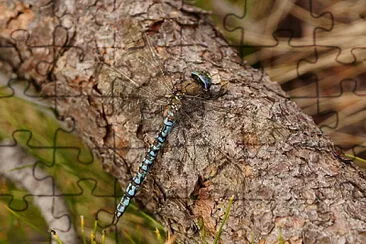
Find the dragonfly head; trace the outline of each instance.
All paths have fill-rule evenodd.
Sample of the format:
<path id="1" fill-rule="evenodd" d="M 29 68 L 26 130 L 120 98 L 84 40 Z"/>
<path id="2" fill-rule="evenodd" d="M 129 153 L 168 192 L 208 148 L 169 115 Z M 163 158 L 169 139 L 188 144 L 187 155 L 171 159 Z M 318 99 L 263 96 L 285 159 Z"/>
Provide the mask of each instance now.
<path id="1" fill-rule="evenodd" d="M 210 74 L 206 71 L 192 71 L 191 74 L 192 79 L 183 80 L 176 88 L 176 90 L 175 94 L 180 93 L 182 98 L 183 97 L 199 97 L 203 98 L 211 96 L 210 95 L 209 90 L 211 86 L 212 82 L 212 79 Z"/>
<path id="2" fill-rule="evenodd" d="M 209 91 L 210 88 L 212 83 L 212 78 L 209 72 L 208 72 L 204 70 L 199 70 L 201 71 L 195 71 L 191 72 L 191 76 L 197 83 L 201 85 L 204 90 L 205 91 Z"/>

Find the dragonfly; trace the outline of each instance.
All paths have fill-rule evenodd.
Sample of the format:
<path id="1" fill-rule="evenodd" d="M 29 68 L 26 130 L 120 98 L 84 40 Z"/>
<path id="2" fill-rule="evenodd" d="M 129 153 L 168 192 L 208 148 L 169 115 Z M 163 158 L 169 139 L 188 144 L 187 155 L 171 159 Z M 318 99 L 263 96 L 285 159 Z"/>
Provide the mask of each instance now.
<path id="1" fill-rule="evenodd" d="M 139 87 L 139 96 L 144 96 L 151 100 L 159 101 L 161 97 L 165 97 L 166 107 L 163 113 L 163 120 L 158 133 L 154 140 L 149 147 L 139 165 L 138 170 L 127 186 L 121 199 L 116 207 L 113 220 L 113 224 L 117 224 L 119 220 L 125 212 L 131 201 L 135 197 L 138 192 L 166 142 L 168 137 L 171 133 L 178 118 L 178 114 L 184 113 L 184 101 L 188 99 L 202 101 L 206 100 L 212 97 L 210 90 L 212 85 L 212 76 L 207 70 L 192 70 L 189 79 L 181 79 L 174 84 L 168 77 L 148 36 L 145 34 L 141 36 L 143 41 L 142 44 L 130 47 L 131 53 L 135 51 L 141 56 L 131 55 L 131 58 L 138 59 L 142 66 L 149 70 L 153 67 L 157 70 L 156 73 L 161 75 L 160 78 L 162 84 L 148 89 L 142 85 L 145 81 L 141 81 L 137 77 L 133 77 L 124 70 L 129 64 L 129 57 L 127 54 L 125 64 L 121 65 L 117 68 L 111 65 L 104 63 L 108 71 L 114 73 L 116 79 L 112 82 L 111 93 L 115 87 L 120 94 L 131 94 L 130 88 Z M 115 94 L 109 94 L 108 97 L 115 97 Z M 122 79 L 128 83 L 120 84 Z M 160 86 L 164 88 L 162 93 L 159 89 Z M 159 75 L 152 75 L 153 77 Z"/>
<path id="2" fill-rule="evenodd" d="M 171 97 L 170 102 L 164 115 L 163 124 L 161 128 L 153 143 L 147 151 L 143 160 L 140 165 L 137 173 L 127 187 L 124 195 L 117 206 L 114 217 L 114 224 L 116 224 L 120 218 L 124 213 L 129 205 L 131 200 L 135 196 L 137 192 L 154 163 L 156 159 L 158 154 L 166 141 L 167 138 L 171 132 L 175 123 L 176 123 L 177 115 L 181 109 L 182 105 L 182 100 L 184 96 L 184 91 L 178 90 L 173 93 Z M 212 83 L 212 79 L 210 74 L 206 71 L 193 71 L 191 74 L 192 79 L 201 85 L 202 90 L 208 93 Z"/>

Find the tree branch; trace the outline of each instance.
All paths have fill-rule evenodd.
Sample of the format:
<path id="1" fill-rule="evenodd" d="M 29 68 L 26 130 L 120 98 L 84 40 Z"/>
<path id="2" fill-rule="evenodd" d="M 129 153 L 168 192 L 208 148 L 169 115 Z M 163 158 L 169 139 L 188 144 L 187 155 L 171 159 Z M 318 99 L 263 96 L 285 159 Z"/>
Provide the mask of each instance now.
<path id="1" fill-rule="evenodd" d="M 153 212 L 184 242 L 201 241 L 199 232 L 205 229 L 207 241 L 212 241 L 223 220 L 230 196 L 235 196 L 228 221 L 224 227 L 221 237 L 223 243 L 259 241 L 276 242 L 280 236 L 286 240 L 309 243 L 328 241 L 365 242 L 366 214 L 362 210 L 365 206 L 365 178 L 359 170 L 337 159 L 331 142 L 316 126 L 310 117 L 302 113 L 266 75 L 242 63 L 236 53 L 210 23 L 206 14 L 175 1 L 125 1 L 104 4 L 100 1 L 54 1 L 43 6 L 37 1 L 31 6 L 15 1 L 13 7 L 5 3 L 0 4 L 6 13 L 1 25 L 2 60 L 4 69 L 31 80 L 48 96 L 63 117 L 72 117 L 76 122 L 76 130 L 104 161 L 105 169 L 120 179 L 124 187 L 143 157 L 146 137 L 154 136 L 161 124 L 162 118 L 160 107 L 150 102 L 164 93 L 164 78 L 158 68 L 155 57 L 149 56 L 148 39 L 157 52 L 161 65 L 168 76 L 175 83 L 188 79 L 192 70 L 207 69 L 213 76 L 213 98 L 206 102 L 188 103 L 158 162 L 154 167 L 137 200 Z"/>

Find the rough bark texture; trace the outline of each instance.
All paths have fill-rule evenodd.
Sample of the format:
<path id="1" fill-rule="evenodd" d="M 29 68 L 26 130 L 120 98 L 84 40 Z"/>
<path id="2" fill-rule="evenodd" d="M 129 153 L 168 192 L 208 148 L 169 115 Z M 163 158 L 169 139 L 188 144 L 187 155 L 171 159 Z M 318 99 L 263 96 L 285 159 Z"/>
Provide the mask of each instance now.
<path id="1" fill-rule="evenodd" d="M 156 49 L 163 67 L 171 81 L 187 80 L 192 70 L 206 69 L 213 75 L 215 96 L 208 102 L 188 103 L 180 121 L 170 137 L 162 155 L 154 167 L 137 200 L 153 211 L 180 240 L 185 242 L 200 241 L 204 227 L 207 241 L 211 242 L 223 219 L 230 196 L 235 197 L 230 216 L 221 236 L 222 243 L 277 242 L 279 237 L 297 243 L 346 243 L 366 243 L 365 177 L 359 170 L 338 160 L 334 155 L 332 143 L 321 132 L 310 118 L 302 113 L 268 77 L 241 63 L 236 53 L 224 40 L 207 20 L 207 15 L 176 1 L 131 0 L 119 1 L 70 1 L 46 1 L 2 2 L 0 8 L 2 13 L 1 22 L 1 55 L 4 70 L 32 80 L 54 101 L 60 114 L 74 119 L 77 131 L 103 159 L 106 169 L 121 180 L 123 187 L 136 169 L 144 152 L 144 136 L 153 137 L 160 126 L 163 118 L 159 107 L 150 102 L 163 91 L 161 73 L 146 68 L 146 64 L 155 67 L 154 59 L 146 56 L 147 44 L 144 33 Z M 127 73 L 142 89 L 132 89 L 129 81 L 121 76 L 119 72 Z M 137 94 L 140 99 L 135 100 L 132 94 Z"/>

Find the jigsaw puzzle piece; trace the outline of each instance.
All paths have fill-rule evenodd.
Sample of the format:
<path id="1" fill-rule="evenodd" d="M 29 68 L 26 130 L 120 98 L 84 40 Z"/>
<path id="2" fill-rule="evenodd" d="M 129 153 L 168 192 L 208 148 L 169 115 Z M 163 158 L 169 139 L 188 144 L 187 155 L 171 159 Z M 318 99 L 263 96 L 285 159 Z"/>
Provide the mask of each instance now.
<path id="1" fill-rule="evenodd" d="M 365 85 L 362 78 L 357 75 L 350 77 L 347 71 L 351 65 L 340 65 L 336 57 L 337 53 L 332 53 L 334 54 L 325 60 L 317 56 L 317 62 L 309 62 L 304 60 L 300 60 L 298 69 L 299 77 L 304 77 L 307 81 L 305 85 L 301 86 L 300 79 L 293 80 L 292 82 L 296 83 L 297 87 L 291 86 L 291 82 L 286 85 L 290 96 L 296 100 L 303 99 L 299 102 L 308 114 L 313 115 L 315 120 L 326 133 L 333 133 L 328 130 L 338 130 L 351 123 L 351 117 L 357 120 L 356 117 L 362 118 L 364 103 L 365 99 L 364 90 Z M 310 73 L 309 70 L 316 71 Z M 356 68 L 357 64 L 354 67 Z"/>
<path id="2" fill-rule="evenodd" d="M 41 83 L 48 78 L 48 74 L 56 68 L 59 68 L 60 62 L 56 67 L 56 61 L 61 58 L 66 49 L 76 49 L 73 54 L 79 56 L 78 60 L 83 60 L 83 50 L 77 46 L 70 44 L 75 34 L 75 26 L 74 19 L 63 11 L 67 11 L 59 9 L 52 4 L 47 4 L 43 7 L 36 3 L 29 4 L 25 4 L 19 1 L 14 1 L 13 6 L 9 7 L 9 3 L 3 2 L 0 6 L 3 10 L 4 19 L 0 20 L 7 23 L 2 25 L 0 41 L 0 47 L 3 51 L 0 55 L 6 59 L 9 57 L 16 61 L 9 62 L 16 72 L 24 74 L 25 77 L 31 77 Z M 43 19 L 34 19 L 34 13 L 33 8 L 37 9 L 50 18 L 49 25 L 44 25 Z M 32 27 L 27 25 L 32 21 Z M 13 57 L 19 57 L 16 59 Z"/>
<path id="3" fill-rule="evenodd" d="M 9 140 L 2 140 L 0 148 L 0 174 L 19 187 L 25 190 L 11 190 L 4 195 L 12 196 L 9 201 L 7 208 L 16 216 L 27 223 L 25 216 L 31 216 L 36 217 L 38 212 L 42 213 L 33 221 L 41 222 L 43 218 L 48 225 L 39 225 L 37 229 L 46 233 L 49 228 L 57 229 L 63 232 L 68 232 L 64 235 L 60 234 L 61 239 L 67 241 L 76 240 L 76 235 L 74 227 L 70 220 L 70 214 L 63 199 L 59 197 L 60 193 L 52 178 L 46 172 L 39 169 L 35 173 L 33 166 L 38 161 L 28 154 L 21 148 Z M 37 178 L 43 178 L 42 182 Z"/>
<path id="4" fill-rule="evenodd" d="M 30 193 L 26 191 L 14 201 L 13 192 L 1 194 L 5 197 L 10 209 L 25 212 L 34 210 L 36 208 L 29 208 L 32 202 L 41 202 L 42 206 L 53 211 L 53 218 L 63 222 L 72 220 L 70 214 L 63 214 L 60 210 L 64 208 L 54 205 L 50 206 L 48 202 L 55 204 L 65 198 L 79 197 L 84 194 L 84 189 L 94 194 L 88 199 L 98 199 L 110 202 L 97 207 L 112 205 L 109 209 L 114 209 L 114 201 L 116 187 L 113 183 L 114 179 L 105 173 L 100 162 L 94 158 L 93 152 L 82 143 L 80 139 L 73 134 L 75 127 L 73 118 L 68 125 L 62 124 L 56 119 L 50 110 L 45 108 L 44 104 L 35 102 L 41 96 L 34 96 L 27 82 L 17 82 L 13 80 L 4 88 L 6 91 L 0 100 L 2 129 L 0 133 L 2 138 L 9 138 L 9 142 L 2 147 L 7 149 L 21 145 L 30 153 L 40 159 L 28 164 L 26 168 L 28 172 L 28 179 L 39 185 L 35 187 L 29 182 L 25 184 L 42 191 Z M 46 215 L 47 221 L 51 221 L 54 225 L 48 225 L 55 230 L 61 239 L 61 232 L 69 233 L 66 228 L 61 228 L 57 221 L 52 221 Z M 82 189 L 79 185 L 80 181 L 86 181 Z M 22 180 L 27 180 L 23 175 Z M 59 187 L 58 191 L 54 190 Z"/>
<path id="5" fill-rule="evenodd" d="M 236 46 L 241 47 L 246 45 L 253 48 L 270 48 L 269 51 L 277 53 L 285 53 L 294 48 L 310 48 L 316 46 L 314 38 L 310 38 L 306 40 L 302 39 L 301 42 L 297 42 L 297 37 L 306 36 L 306 33 L 313 33 L 321 31 L 331 31 L 333 24 L 332 14 L 328 11 L 319 11 L 317 14 L 313 8 L 312 1 L 295 3 L 289 2 L 276 2 L 265 4 L 256 3 L 251 1 L 242 1 L 239 6 L 235 2 L 227 12 L 223 19 L 222 27 L 229 37 L 234 35 Z M 301 11 L 301 15 L 295 18 L 291 15 L 287 15 L 292 11 L 297 13 Z M 217 10 L 221 7 L 217 5 Z M 215 2 L 213 7 L 215 10 Z"/>

